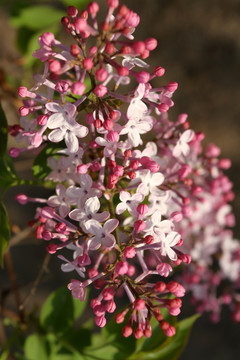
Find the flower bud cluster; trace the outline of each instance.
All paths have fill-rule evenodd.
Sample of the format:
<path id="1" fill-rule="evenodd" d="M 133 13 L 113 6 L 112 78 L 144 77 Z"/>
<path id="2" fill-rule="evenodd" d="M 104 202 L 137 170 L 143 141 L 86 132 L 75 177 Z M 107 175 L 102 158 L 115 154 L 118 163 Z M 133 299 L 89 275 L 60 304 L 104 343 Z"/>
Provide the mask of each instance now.
<path id="1" fill-rule="evenodd" d="M 240 308 L 235 289 L 217 299 L 215 290 L 221 280 L 239 281 L 239 259 L 240 247 L 226 228 L 233 225 L 234 221 L 229 202 L 233 198 L 232 185 L 221 170 L 229 167 L 229 160 L 219 158 L 218 148 L 212 144 L 202 153 L 201 142 L 204 136 L 190 129 L 186 114 L 181 114 L 175 122 L 169 121 L 167 111 L 174 105 L 172 97 L 178 86 L 176 82 L 164 83 L 158 88 L 151 87 L 151 79 L 164 76 L 165 71 L 160 65 L 150 72 L 148 64 L 144 61 L 157 46 L 157 41 L 153 38 L 135 42 L 133 34 L 140 17 L 123 5 L 119 6 L 118 0 L 108 0 L 106 17 L 100 22 L 97 16 L 100 6 L 94 1 L 81 13 L 73 6 L 68 7 L 67 16 L 62 19 L 63 26 L 74 41 L 69 47 L 54 38 L 53 33 L 44 33 L 39 39 L 40 48 L 32 54 L 45 64 L 43 75 L 35 75 L 35 85 L 29 90 L 24 87 L 19 87 L 19 94 L 23 99 L 23 106 L 19 109 L 21 126 L 10 127 L 10 134 L 16 137 L 16 142 L 27 141 L 26 147 L 10 149 L 11 156 L 16 157 L 23 151 L 50 149 L 51 156 L 46 159 L 49 172 L 44 180 L 51 180 L 55 187 L 55 194 L 46 199 L 32 198 L 20 193 L 16 199 L 23 205 L 31 201 L 43 203 L 43 207 L 37 209 L 35 220 L 37 237 L 48 242 L 47 249 L 51 254 L 58 253 L 62 271 L 74 271 L 74 277 L 68 286 L 74 297 L 84 301 L 86 287 L 92 285 L 100 292 L 91 302 L 96 324 L 101 327 L 105 326 L 110 313 L 114 313 L 118 305 L 118 296 L 125 291 L 130 302 L 121 313 L 117 312 L 115 319 L 117 323 L 124 323 L 123 335 L 127 337 L 132 334 L 137 338 L 151 336 L 151 317 L 155 317 L 166 336 L 175 335 L 175 329 L 163 317 L 161 310 L 166 307 L 170 315 L 178 316 L 182 303 L 180 299 L 185 293 L 184 286 L 192 291 L 203 310 L 214 310 L 211 304 L 213 288 L 215 292 L 214 302 L 221 303 L 230 295 L 230 302 Z M 182 278 L 177 281 L 167 280 L 177 266 L 184 263 L 188 265 L 184 269 Z M 131 83 L 133 90 L 128 93 L 121 88 Z M 217 271 L 213 268 L 216 253 L 218 261 Z"/>

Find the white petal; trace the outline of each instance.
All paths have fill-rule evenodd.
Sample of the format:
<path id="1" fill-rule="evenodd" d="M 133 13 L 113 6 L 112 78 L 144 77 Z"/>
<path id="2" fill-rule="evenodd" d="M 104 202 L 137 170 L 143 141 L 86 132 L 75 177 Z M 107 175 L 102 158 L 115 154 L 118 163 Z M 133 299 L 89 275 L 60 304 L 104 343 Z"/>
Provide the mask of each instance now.
<path id="1" fill-rule="evenodd" d="M 103 228 L 105 233 L 110 233 L 118 226 L 119 222 L 117 219 L 110 219 L 104 224 Z"/>
<path id="2" fill-rule="evenodd" d="M 53 130 L 48 136 L 48 139 L 53 142 L 57 142 L 55 143 L 62 141 L 64 137 L 65 133 L 66 132 L 61 130 L 63 129 L 55 129 L 57 130 Z"/>
<path id="3" fill-rule="evenodd" d="M 48 102 L 45 107 L 46 107 L 46 109 L 52 112 L 62 112 L 63 109 L 62 108 L 58 103 L 54 102 Z"/>
<path id="4" fill-rule="evenodd" d="M 61 127 L 64 124 L 65 120 L 62 114 L 63 113 L 55 113 L 51 115 L 48 119 L 47 125 L 49 129 L 53 129 Z"/>
<path id="5" fill-rule="evenodd" d="M 87 229 L 88 232 L 94 235 L 99 235 L 101 231 L 102 233 L 102 228 L 100 224 L 95 220 L 91 219 L 91 220 L 86 221 L 85 225 L 84 223 L 86 229 Z"/>
<path id="6" fill-rule="evenodd" d="M 181 138 L 180 136 L 181 141 L 187 142 L 187 143 L 191 141 L 193 138 L 195 134 L 193 130 L 189 129 L 185 131 L 184 132 L 181 136 Z"/>
<path id="7" fill-rule="evenodd" d="M 86 202 L 85 207 L 85 211 L 86 209 L 87 214 L 93 214 L 97 212 L 100 208 L 100 203 L 99 199 L 95 196 L 96 197 L 89 198 Z"/>
<path id="8" fill-rule="evenodd" d="M 79 143 L 77 138 L 72 132 L 68 131 L 67 132 L 65 136 L 65 142 L 69 151 L 69 152 L 74 153 L 78 151 L 79 147 Z"/>

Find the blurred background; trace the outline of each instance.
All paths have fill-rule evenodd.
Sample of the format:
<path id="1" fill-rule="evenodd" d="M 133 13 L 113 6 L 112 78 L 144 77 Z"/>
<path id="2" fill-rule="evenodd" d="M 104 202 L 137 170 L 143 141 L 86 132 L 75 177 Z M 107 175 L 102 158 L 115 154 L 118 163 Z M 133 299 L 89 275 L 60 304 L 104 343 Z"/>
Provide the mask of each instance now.
<path id="1" fill-rule="evenodd" d="M 160 65 L 167 70 L 161 82 L 178 81 L 179 87 L 173 98 L 175 105 L 169 112 L 170 119 L 174 120 L 180 112 L 188 113 L 191 126 L 194 130 L 205 132 L 205 144 L 213 142 L 222 149 L 222 157 L 229 157 L 232 162 L 232 168 L 226 173 L 234 183 L 236 197 L 232 205 L 236 216 L 235 237 L 240 238 L 239 214 L 240 208 L 240 134 L 240 99 L 240 0 L 125 0 L 125 4 L 140 15 L 141 22 L 135 33 L 135 38 L 139 40 L 154 36 L 158 41 L 158 48 L 152 52 L 149 61 L 153 67 Z M 77 5 L 82 2 L 78 0 L 67 1 L 0 0 L 0 96 L 10 124 L 18 122 L 17 108 L 20 104 L 17 94 L 17 86 L 31 82 L 31 71 L 35 65 L 30 55 L 36 47 L 37 37 L 44 31 L 54 31 L 61 34 L 58 19 L 60 19 L 67 5 Z M 240 358 L 240 326 L 231 322 L 229 311 L 224 311 L 222 321 L 218 324 L 211 324 L 207 315 L 202 316 L 194 326 L 189 342 L 181 358 L 183 360 L 227 360 Z M 45 255 L 45 245 L 28 236 L 23 242 L 11 248 L 14 264 L 23 299 L 29 288 L 29 283 L 35 279 Z M 27 225 L 28 218 L 32 218 L 35 206 L 23 208 L 14 201 L 15 194 L 27 190 L 22 187 L 7 192 L 5 202 L 10 213 L 10 220 L 16 231 L 24 229 Z M 51 291 L 70 279 L 60 271 L 58 259 L 53 258 L 48 265 L 49 270 L 32 300 L 39 303 Z M 54 10 L 40 23 L 31 18 L 31 13 L 25 12 L 31 6 L 49 6 Z M 24 178 L 28 177 L 32 162 L 31 158 L 16 160 L 16 168 Z M 9 286 L 5 271 L 1 271 L 1 285 L 5 292 Z M 193 310 L 189 302 L 184 302 L 183 317 L 192 314 Z M 14 301 L 10 295 L 5 294 L 5 300 L 10 303 Z M 35 195 L 39 194 L 39 189 L 35 188 Z"/>

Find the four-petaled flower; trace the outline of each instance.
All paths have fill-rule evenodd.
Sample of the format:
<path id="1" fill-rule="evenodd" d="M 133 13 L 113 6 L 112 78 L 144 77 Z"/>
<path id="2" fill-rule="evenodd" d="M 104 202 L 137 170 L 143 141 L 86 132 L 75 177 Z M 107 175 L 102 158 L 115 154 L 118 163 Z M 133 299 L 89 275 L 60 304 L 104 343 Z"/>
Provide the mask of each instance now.
<path id="1" fill-rule="evenodd" d="M 119 223 L 120 222 L 116 219 L 110 219 L 105 222 L 103 226 L 103 228 L 98 221 L 94 220 L 89 220 L 85 223 L 85 227 L 87 231 L 88 232 L 93 235 L 95 235 L 90 239 L 89 248 L 90 250 L 94 250 L 98 249 L 101 245 L 106 249 L 110 249 L 114 247 L 116 243 L 116 240 L 114 236 L 110 233 L 115 230 Z"/>
<path id="2" fill-rule="evenodd" d="M 88 128 L 79 124 L 75 121 L 76 113 L 76 106 L 68 102 L 63 108 L 58 103 L 52 102 L 46 104 L 46 109 L 54 113 L 49 117 L 47 125 L 49 129 L 55 129 L 48 135 L 48 139 L 53 142 L 59 142 L 64 139 L 67 146 L 69 152 L 74 153 L 78 151 L 79 145 L 78 138 L 84 138 L 88 133 Z"/>

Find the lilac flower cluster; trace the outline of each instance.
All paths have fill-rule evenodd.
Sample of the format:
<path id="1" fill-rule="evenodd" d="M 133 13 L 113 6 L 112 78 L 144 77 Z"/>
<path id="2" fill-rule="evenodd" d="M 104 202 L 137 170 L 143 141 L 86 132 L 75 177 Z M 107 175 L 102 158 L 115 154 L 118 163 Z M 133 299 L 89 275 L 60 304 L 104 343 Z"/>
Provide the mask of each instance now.
<path id="1" fill-rule="evenodd" d="M 44 180 L 51 180 L 56 186 L 55 194 L 46 199 L 31 198 L 24 194 L 17 195 L 17 200 L 23 205 L 30 201 L 42 203 L 44 207 L 38 208 L 35 220 L 37 237 L 48 242 L 47 250 L 52 254 L 64 249 L 65 256 L 57 255 L 62 262 L 61 269 L 67 272 L 75 271 L 75 276 L 67 286 L 74 297 L 84 301 L 87 286 L 92 284 L 100 293 L 91 302 L 96 324 L 101 327 L 106 326 L 106 313 L 114 313 L 116 309 L 116 298 L 124 291 L 128 297 L 129 303 L 122 312 L 116 314 L 115 319 L 118 324 L 126 320 L 122 334 L 127 337 L 133 333 L 136 338 L 151 336 L 151 317 L 155 317 L 166 335 L 173 336 L 176 330 L 163 317 L 161 309 L 166 308 L 173 317 L 179 314 L 185 289 L 191 290 L 199 311 L 210 310 L 217 318 L 222 304 L 229 303 L 233 308 L 235 320 L 240 320 L 240 300 L 238 295 L 240 267 L 240 247 L 226 228 L 235 225 L 229 202 L 233 199 L 232 184 L 221 170 L 230 167 L 229 159 L 219 159 L 220 150 L 211 143 L 203 153 L 201 143 L 205 136 L 190 129 L 186 114 L 181 114 L 174 123 L 168 119 L 167 112 L 174 104 L 172 98 L 178 84 L 173 82 L 153 88 L 150 80 L 164 76 L 165 70 L 160 65 L 151 72 L 145 60 L 158 44 L 155 38 L 149 38 L 144 41 L 134 41 L 133 33 L 139 22 L 139 16 L 124 5 L 119 6 L 118 0 L 107 0 L 107 13 L 102 23 L 96 18 L 100 6 L 94 1 L 81 13 L 73 6 L 68 7 L 68 15 L 62 19 L 62 23 L 75 42 L 67 47 L 56 39 L 52 33 L 44 33 L 39 39 L 40 48 L 32 54 L 45 64 L 43 75 L 35 75 L 36 84 L 29 90 L 25 87 L 19 87 L 19 94 L 24 100 L 20 110 L 20 124 L 10 128 L 10 133 L 19 141 L 25 140 L 28 146 L 10 149 L 10 156 L 17 157 L 23 151 L 40 150 L 52 144 L 59 147 L 53 155 L 47 158 L 47 165 L 51 169 Z M 181 263 L 186 263 L 179 281 L 165 281 Z M 234 283 L 219 294 L 216 290 L 220 282 Z M 134 89 L 127 93 L 122 88 L 131 83 Z"/>

